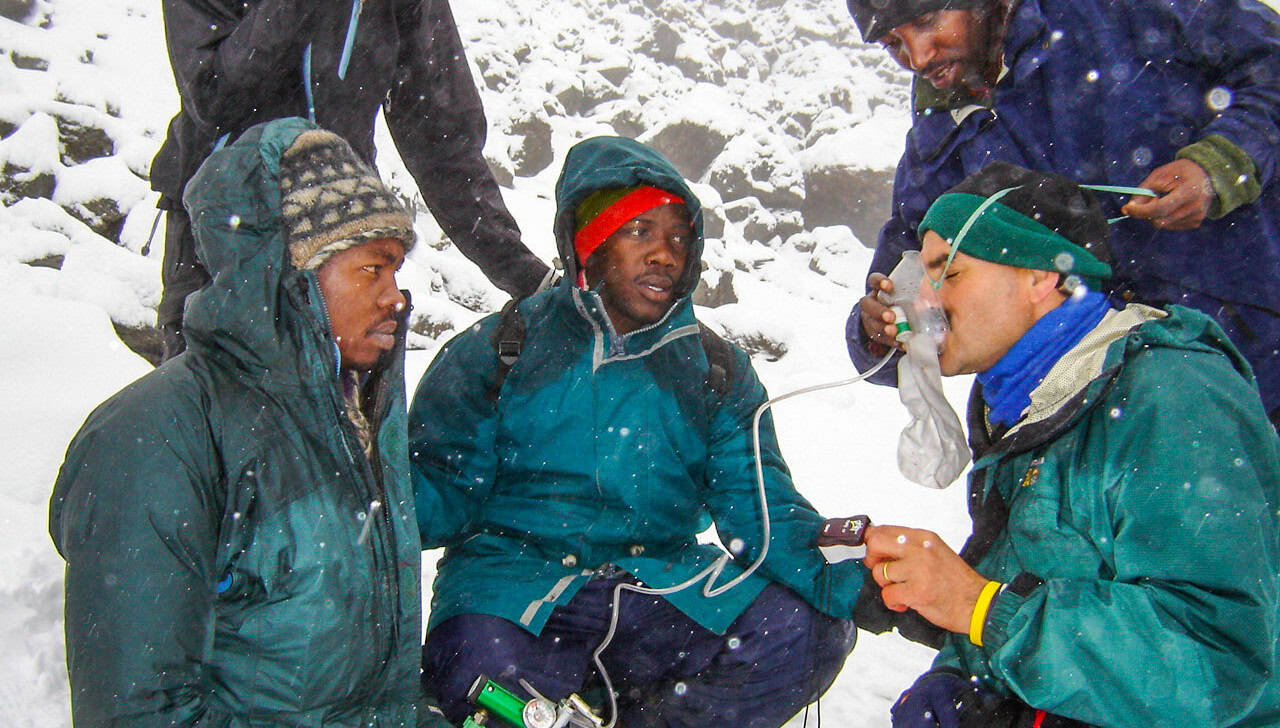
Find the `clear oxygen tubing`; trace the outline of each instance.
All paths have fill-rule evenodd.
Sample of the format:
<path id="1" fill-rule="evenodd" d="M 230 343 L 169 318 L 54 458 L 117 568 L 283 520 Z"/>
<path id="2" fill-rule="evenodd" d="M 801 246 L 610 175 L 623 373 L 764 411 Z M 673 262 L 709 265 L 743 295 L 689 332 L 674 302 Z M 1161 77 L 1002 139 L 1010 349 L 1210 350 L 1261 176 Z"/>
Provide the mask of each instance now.
<path id="1" fill-rule="evenodd" d="M 614 589 L 609 628 L 601 643 L 592 653 L 592 660 L 603 681 L 610 708 L 610 718 L 603 728 L 614 728 L 617 720 L 617 702 L 611 681 L 600 657 L 615 636 L 619 615 L 622 590 L 651 595 L 669 595 L 689 588 L 706 579 L 702 592 L 705 597 L 717 596 L 738 585 L 758 569 L 768 554 L 771 532 L 760 445 L 759 424 L 762 417 L 774 404 L 799 395 L 858 383 L 875 374 L 889 362 L 896 350 L 892 349 L 868 371 L 848 379 L 810 386 L 784 394 L 769 400 L 758 407 L 753 418 L 753 442 L 758 494 L 763 516 L 761 530 L 763 538 L 760 554 L 741 574 L 720 587 L 711 587 L 732 557 L 729 552 L 725 552 L 712 564 L 680 584 L 661 589 L 621 583 Z"/>

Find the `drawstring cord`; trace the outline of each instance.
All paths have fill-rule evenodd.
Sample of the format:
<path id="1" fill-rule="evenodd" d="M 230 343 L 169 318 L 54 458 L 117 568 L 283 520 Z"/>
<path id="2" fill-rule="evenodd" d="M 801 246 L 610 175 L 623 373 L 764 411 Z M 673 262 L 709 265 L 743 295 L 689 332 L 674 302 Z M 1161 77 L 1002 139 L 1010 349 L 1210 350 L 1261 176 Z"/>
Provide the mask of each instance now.
<path id="1" fill-rule="evenodd" d="M 363 0 L 352 0 L 351 14 L 337 73 L 339 79 L 344 80 L 352 53 L 359 19 L 363 5 Z"/>

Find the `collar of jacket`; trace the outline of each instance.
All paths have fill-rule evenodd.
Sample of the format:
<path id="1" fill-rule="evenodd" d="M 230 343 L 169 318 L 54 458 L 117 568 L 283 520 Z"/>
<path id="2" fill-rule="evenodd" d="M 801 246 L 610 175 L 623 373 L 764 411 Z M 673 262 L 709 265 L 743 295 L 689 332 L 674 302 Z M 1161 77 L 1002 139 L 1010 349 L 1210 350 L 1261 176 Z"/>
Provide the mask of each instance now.
<path id="1" fill-rule="evenodd" d="M 1145 326 L 1148 322 L 1164 320 L 1170 315 L 1164 311 L 1139 304 L 1131 304 L 1121 311 L 1109 312 L 1101 323 L 1058 361 L 1031 395 L 1031 402 L 1025 418 L 1010 428 L 993 428 L 987 418 L 987 407 L 980 384 L 975 383 L 971 393 L 967 415 L 971 448 L 976 470 L 1003 456 L 1025 452 L 1059 437 L 1104 398 L 1104 394 L 1122 371 L 1129 353 L 1134 348 L 1153 344 L 1195 348 L 1191 340 L 1181 340 Z"/>
<path id="2" fill-rule="evenodd" d="M 1108 311 L 1101 321 L 1051 367 L 1041 382 L 1030 392 L 1030 403 L 1023 419 L 1010 428 L 1010 435 L 1024 427 L 1049 418 L 1102 373 L 1110 344 L 1129 333 L 1129 331 L 1147 321 L 1168 316 L 1164 311 L 1140 304 L 1130 304 L 1120 311 Z"/>
<path id="3" fill-rule="evenodd" d="M 617 333 L 609 319 L 602 300 L 597 292 L 566 285 L 559 290 L 567 290 L 570 304 L 576 313 L 577 320 L 585 323 L 592 341 L 592 371 L 610 362 L 644 357 L 674 341 L 691 336 L 698 337 L 699 329 L 693 311 L 691 297 L 685 296 L 678 300 L 659 321 L 625 335 Z"/>
<path id="4" fill-rule="evenodd" d="M 933 113 L 939 111 L 954 111 L 973 106 L 979 108 L 993 108 L 993 96 L 977 97 L 961 89 L 939 89 L 922 76 L 916 75 L 912 81 L 912 98 L 913 108 L 916 114 Z"/>

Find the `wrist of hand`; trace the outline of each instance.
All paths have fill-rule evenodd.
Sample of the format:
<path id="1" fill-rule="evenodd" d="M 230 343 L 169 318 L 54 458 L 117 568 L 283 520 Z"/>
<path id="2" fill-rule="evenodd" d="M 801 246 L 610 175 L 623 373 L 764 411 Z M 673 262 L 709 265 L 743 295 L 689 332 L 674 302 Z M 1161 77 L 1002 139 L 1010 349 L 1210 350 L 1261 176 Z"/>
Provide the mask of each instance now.
<path id="1" fill-rule="evenodd" d="M 968 633 L 971 643 L 979 647 L 983 645 L 982 637 L 987 615 L 993 601 L 1003 586 L 997 581 L 988 581 L 980 593 L 971 614 Z"/>

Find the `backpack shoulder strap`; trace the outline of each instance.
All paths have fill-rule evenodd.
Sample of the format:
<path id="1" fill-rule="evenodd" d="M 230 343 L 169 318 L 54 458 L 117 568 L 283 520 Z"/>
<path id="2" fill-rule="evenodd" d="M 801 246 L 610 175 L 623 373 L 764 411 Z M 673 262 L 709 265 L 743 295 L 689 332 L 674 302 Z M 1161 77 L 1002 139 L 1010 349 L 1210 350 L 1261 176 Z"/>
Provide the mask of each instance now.
<path id="1" fill-rule="evenodd" d="M 508 373 L 519 357 L 523 347 L 526 331 L 524 322 L 518 311 L 518 307 L 524 298 L 513 298 L 503 307 L 492 341 L 498 360 L 495 382 L 486 394 L 491 403 L 496 403 Z"/>
<path id="2" fill-rule="evenodd" d="M 718 403 L 728 392 L 734 379 L 736 365 L 734 353 L 731 345 L 706 325 L 699 321 L 700 340 L 709 364 L 709 368 L 706 381 L 706 386 L 715 393 Z"/>

